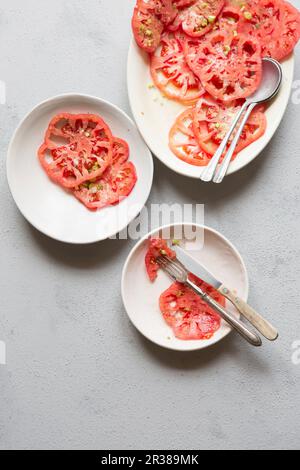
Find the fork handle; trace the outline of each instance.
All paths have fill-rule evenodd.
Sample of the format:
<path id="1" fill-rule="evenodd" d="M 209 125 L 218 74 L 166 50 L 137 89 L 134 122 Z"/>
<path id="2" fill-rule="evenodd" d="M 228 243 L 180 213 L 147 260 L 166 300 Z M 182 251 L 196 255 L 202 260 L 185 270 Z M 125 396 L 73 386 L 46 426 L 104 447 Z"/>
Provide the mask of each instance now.
<path id="1" fill-rule="evenodd" d="M 203 171 L 200 177 L 202 181 L 208 182 L 212 181 L 214 175 L 221 157 L 226 148 L 228 142 L 236 126 L 239 121 L 241 116 L 247 107 L 248 105 L 247 100 L 243 105 L 240 110 L 235 117 L 230 128 L 224 138 L 214 155 L 208 164 Z"/>
<path id="2" fill-rule="evenodd" d="M 254 332 L 249 329 L 238 319 L 229 314 L 222 306 L 209 296 L 200 288 L 188 279 L 186 283 L 192 290 L 202 297 L 203 300 L 211 307 L 232 327 L 245 339 L 254 346 L 261 346 L 262 342 L 260 337 Z"/>
<path id="3" fill-rule="evenodd" d="M 241 135 L 249 117 L 257 103 L 253 103 L 249 105 L 249 106 L 243 118 L 239 128 L 236 133 L 232 142 L 225 156 L 223 161 L 217 170 L 213 179 L 213 183 L 221 183 L 226 175 L 233 156 L 235 150 Z"/>
<path id="4" fill-rule="evenodd" d="M 268 340 L 273 341 L 278 338 L 278 331 L 266 320 L 250 306 L 226 287 L 227 286 L 222 285 L 218 290 L 223 296 L 227 298 L 246 319 Z"/>

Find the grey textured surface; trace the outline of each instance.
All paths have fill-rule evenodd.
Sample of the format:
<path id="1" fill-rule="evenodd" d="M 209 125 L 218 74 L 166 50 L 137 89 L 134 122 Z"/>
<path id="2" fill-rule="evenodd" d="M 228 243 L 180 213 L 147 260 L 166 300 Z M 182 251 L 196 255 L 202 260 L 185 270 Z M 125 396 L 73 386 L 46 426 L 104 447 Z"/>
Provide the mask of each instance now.
<path id="1" fill-rule="evenodd" d="M 155 160 L 155 181 L 149 202 L 205 203 L 207 224 L 219 230 L 235 244 L 245 259 L 251 279 L 250 301 L 278 326 L 281 336 L 276 344 L 264 343 L 262 350 L 255 350 L 233 335 L 209 350 L 190 354 L 181 354 L 161 350 L 143 339 L 130 324 L 122 306 L 120 291 L 121 268 L 134 242 L 110 241 L 86 247 L 67 246 L 48 239 L 30 227 L 17 210 L 8 190 L 5 174 L 5 160 L 8 143 L 18 122 L 39 101 L 61 92 L 78 91 L 96 95 L 112 101 L 130 113 L 126 89 L 126 60 L 133 0 L 9 0 L 0 0 L 0 78 L 7 84 L 7 104 L 0 106 L 0 145 L 1 161 L 0 214 L 1 270 L 0 293 L 0 339 L 7 344 L 7 366 L 0 366 L 0 447 L 4 449 L 20 448 L 25 449 L 84 448 L 115 449 L 260 448 L 298 448 L 300 432 L 300 366 L 292 364 L 292 342 L 300 338 L 299 201 L 299 108 L 296 97 L 291 101 L 278 132 L 260 157 L 243 171 L 230 177 L 220 186 L 205 186 L 174 174 Z M 295 78 L 300 77 L 300 56 L 298 48 Z"/>

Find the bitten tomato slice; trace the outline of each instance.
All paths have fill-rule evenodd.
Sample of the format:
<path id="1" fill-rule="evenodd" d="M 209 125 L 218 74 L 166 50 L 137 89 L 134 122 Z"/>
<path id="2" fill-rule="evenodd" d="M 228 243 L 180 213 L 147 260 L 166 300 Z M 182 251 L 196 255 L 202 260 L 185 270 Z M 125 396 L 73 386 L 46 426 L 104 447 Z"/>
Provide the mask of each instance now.
<path id="1" fill-rule="evenodd" d="M 185 46 L 185 52 L 188 64 L 196 75 L 198 76 L 205 90 L 215 98 L 226 102 L 241 98 L 245 98 L 253 93 L 258 87 L 260 83 L 262 71 L 261 50 L 260 44 L 256 38 L 247 36 L 241 33 L 235 33 L 223 30 L 219 30 L 210 33 L 203 38 L 196 40 L 186 41 Z"/>
<path id="2" fill-rule="evenodd" d="M 182 340 L 201 340 L 211 338 L 216 331 L 220 328 L 221 320 L 217 313 L 204 302 L 200 296 L 195 293 L 188 287 L 175 281 L 161 296 L 159 301 L 160 309 L 166 322 L 173 330 L 176 337 Z M 190 275 L 190 279 L 217 301 L 220 305 L 225 306 L 225 301 L 224 297 L 211 287 L 194 275 Z"/>
<path id="3" fill-rule="evenodd" d="M 174 33 L 166 31 L 162 36 L 160 45 L 151 57 L 151 73 L 154 83 L 162 92 L 166 96 L 171 99 L 176 100 L 185 104 L 193 104 L 204 92 L 199 79 L 190 69 L 185 59 L 183 48 L 184 34 L 179 32 Z"/>
<path id="4" fill-rule="evenodd" d="M 206 166 L 208 163 L 211 156 L 204 151 L 200 146 L 195 136 L 193 128 L 194 112 L 194 108 L 189 108 L 179 115 L 170 131 L 169 138 L 169 146 L 172 152 L 180 159 L 189 164 L 197 166 Z"/>
<path id="5" fill-rule="evenodd" d="M 160 42 L 160 38 L 164 27 L 162 23 L 152 10 L 142 9 L 137 6 L 134 10 L 132 21 L 132 28 L 135 39 L 138 46 L 147 52 L 150 53 L 154 52 L 158 46 Z"/>
<path id="6" fill-rule="evenodd" d="M 68 188 L 72 188 L 90 179 L 96 178 L 103 173 L 111 162 L 112 158 L 112 135 L 110 129 L 106 124 L 99 116 L 86 114 L 73 115 L 67 113 L 63 113 L 56 116 L 52 119 L 46 132 L 44 144 L 40 148 L 38 152 L 39 159 L 43 167 L 51 179 L 58 183 L 62 186 Z"/>
<path id="7" fill-rule="evenodd" d="M 128 162 L 129 150 L 127 143 L 121 139 L 114 138 L 113 147 L 113 155 L 112 164 L 100 178 L 93 179 L 78 186 L 74 191 L 74 195 L 90 210 L 96 210 L 110 205 L 114 205 L 119 203 L 130 194 L 136 184 L 137 178 L 136 171 L 133 163 Z"/>
<path id="8" fill-rule="evenodd" d="M 215 153 L 220 144 L 227 133 L 232 123 L 234 118 L 239 111 L 242 105 L 242 100 L 236 101 L 226 104 L 215 100 L 207 94 L 199 100 L 195 108 L 193 126 L 194 132 L 200 146 L 204 151 L 211 155 Z M 234 156 L 239 152 L 264 134 L 266 127 L 266 119 L 262 106 L 257 106 L 253 111 L 249 118 L 240 138 Z M 235 134 L 233 134 L 229 141 L 228 146 L 230 145 Z"/>
<path id="9" fill-rule="evenodd" d="M 199 37 L 204 35 L 213 28 L 217 18 L 221 11 L 224 5 L 224 0 L 197 0 L 197 1 L 190 6 L 190 7 L 183 10 L 178 14 L 171 28 L 174 30 L 181 26 L 185 33 L 192 37 Z"/>
<path id="10" fill-rule="evenodd" d="M 172 259 L 176 258 L 175 252 L 171 249 L 169 247 L 165 239 L 157 238 L 150 238 L 148 241 L 148 249 L 145 258 L 145 264 L 148 276 L 151 282 L 154 282 L 157 277 L 157 273 L 160 268 L 159 264 L 157 262 L 157 258 L 164 255 Z"/>

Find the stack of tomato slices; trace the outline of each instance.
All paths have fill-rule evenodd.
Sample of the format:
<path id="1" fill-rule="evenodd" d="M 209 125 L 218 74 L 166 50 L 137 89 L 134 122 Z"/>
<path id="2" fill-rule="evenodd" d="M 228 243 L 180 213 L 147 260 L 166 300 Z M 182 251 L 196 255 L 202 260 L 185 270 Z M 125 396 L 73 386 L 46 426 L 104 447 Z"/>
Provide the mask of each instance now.
<path id="1" fill-rule="evenodd" d="M 177 338 L 183 340 L 201 340 L 211 338 L 221 325 L 221 320 L 217 313 L 204 302 L 200 296 L 195 293 L 188 287 L 178 282 L 174 282 L 166 291 L 162 293 L 159 299 L 159 304 L 161 312 L 166 322 L 172 329 Z M 145 259 L 145 263 L 148 276 L 151 282 L 155 282 L 159 268 L 157 258 L 161 256 L 166 256 L 171 259 L 175 259 L 177 254 L 170 248 L 165 240 L 160 238 L 150 238 L 148 241 L 148 248 Z M 225 299 L 219 292 L 195 276 L 190 274 L 190 280 L 200 287 L 221 305 L 225 307 Z"/>
<path id="2" fill-rule="evenodd" d="M 133 163 L 128 162 L 129 154 L 129 147 L 126 141 L 113 136 L 109 127 L 100 116 L 89 114 L 78 114 L 61 113 L 52 119 L 45 134 L 44 142 L 37 153 L 41 164 L 50 178 L 64 188 L 72 192 L 76 198 L 80 201 L 90 210 L 95 210 L 118 203 L 130 194 L 137 181 L 136 171 Z"/>
<path id="3" fill-rule="evenodd" d="M 177 118 L 170 132 L 169 139 L 169 147 L 177 157 L 192 165 L 203 166 L 208 163 L 227 131 L 232 119 L 244 101 L 249 96 L 259 87 L 262 73 L 262 57 L 271 57 L 280 61 L 292 52 L 300 37 L 300 14 L 297 9 L 284 0 L 137 0 L 132 21 L 133 32 L 138 46 L 149 54 L 151 74 L 155 85 L 166 97 L 190 107 Z M 266 121 L 263 107 L 254 110 L 244 130 L 241 141 L 234 156 L 265 133 Z"/>

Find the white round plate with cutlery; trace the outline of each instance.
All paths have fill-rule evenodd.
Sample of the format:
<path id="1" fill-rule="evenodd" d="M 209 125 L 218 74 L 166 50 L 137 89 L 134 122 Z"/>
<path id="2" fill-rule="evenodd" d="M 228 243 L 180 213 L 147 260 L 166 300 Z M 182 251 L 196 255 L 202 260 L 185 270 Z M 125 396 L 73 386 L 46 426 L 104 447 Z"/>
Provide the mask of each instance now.
<path id="1" fill-rule="evenodd" d="M 129 255 L 123 269 L 122 280 L 122 299 L 129 318 L 138 331 L 148 339 L 158 345 L 170 349 L 180 351 L 191 351 L 205 348 L 216 343 L 229 334 L 231 327 L 225 321 L 221 320 L 221 326 L 209 340 L 181 340 L 176 338 L 172 330 L 165 321 L 159 307 L 159 296 L 174 282 L 160 269 L 157 279 L 152 284 L 147 275 L 145 265 L 145 257 L 147 249 L 147 242 L 149 237 L 160 236 L 168 240 L 174 240 L 174 230 L 182 229 L 183 238 L 195 259 L 200 261 L 216 276 L 223 282 L 235 291 L 243 300 L 247 301 L 249 288 L 248 274 L 241 256 L 233 245 L 221 234 L 210 228 L 195 224 L 173 224 L 175 225 L 162 227 L 151 232 L 138 242 Z M 226 302 L 226 309 L 232 314 L 238 317 L 238 313 L 230 302 Z"/>
<path id="2" fill-rule="evenodd" d="M 129 51 L 127 69 L 127 81 L 130 104 L 135 121 L 142 135 L 152 152 L 158 158 L 168 167 L 179 174 L 194 178 L 199 178 L 204 167 L 193 166 L 177 158 L 169 148 L 168 140 L 169 132 L 177 116 L 187 107 L 163 97 L 159 90 L 152 86 L 153 82 L 150 72 L 148 55 L 137 46 L 134 40 L 132 40 Z M 241 151 L 231 163 L 227 174 L 231 174 L 241 169 L 259 155 L 271 140 L 281 121 L 287 106 L 291 91 L 294 71 L 294 54 L 292 54 L 281 63 L 283 75 L 283 81 L 280 91 L 273 101 L 267 104 L 266 109 L 267 128 L 263 136 Z"/>
<path id="3" fill-rule="evenodd" d="M 25 218 L 37 229 L 43 233 L 59 241 L 76 244 L 88 244 L 109 238 L 124 229 L 139 213 L 147 200 L 152 186 L 153 176 L 153 160 L 150 152 L 132 120 L 121 110 L 113 104 L 93 96 L 78 94 L 64 94 L 47 100 L 35 107 L 23 120 L 18 127 L 10 143 L 7 159 L 7 178 L 12 195 L 19 209 Z M 118 205 L 109 207 L 93 212 L 89 210 L 75 198 L 72 194 L 50 180 L 40 163 L 37 154 L 38 150 L 44 139 L 45 132 L 52 118 L 59 113 L 73 113 L 98 114 L 105 120 L 110 127 L 113 134 L 126 140 L 130 148 L 130 155 L 129 160 L 133 162 L 136 168 L 138 181 L 130 195 Z"/>

